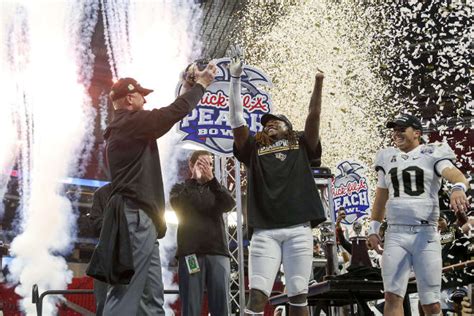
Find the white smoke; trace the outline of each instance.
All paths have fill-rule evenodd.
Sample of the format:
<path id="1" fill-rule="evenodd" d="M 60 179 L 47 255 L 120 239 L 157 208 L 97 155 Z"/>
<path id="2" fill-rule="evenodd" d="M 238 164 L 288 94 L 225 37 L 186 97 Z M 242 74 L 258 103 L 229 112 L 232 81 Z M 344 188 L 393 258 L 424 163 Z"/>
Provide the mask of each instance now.
<path id="1" fill-rule="evenodd" d="M 146 108 L 152 108 L 166 106 L 175 99 L 174 91 L 179 79 L 179 74 L 193 58 L 199 54 L 197 37 L 198 33 L 194 26 L 199 25 L 200 13 L 199 7 L 192 0 L 170 1 L 118 1 L 114 2 L 102 1 L 106 42 L 113 76 L 115 80 L 121 77 L 132 77 L 138 80 L 142 86 L 156 91 L 148 96 Z M 170 189 L 177 179 L 177 161 L 181 157 L 176 145 L 180 137 L 173 129 L 158 140 L 166 197 Z M 177 289 L 176 284 L 173 284 L 173 273 L 167 270 L 167 266 L 175 254 L 176 234 L 175 227 L 170 226 L 167 234 L 164 239 L 160 240 L 160 252 L 163 269 L 163 279 L 165 289 Z M 169 306 L 177 297 L 166 295 L 167 314 L 173 314 Z"/>
<path id="2" fill-rule="evenodd" d="M 38 284 L 40 292 L 50 289 L 65 289 L 72 277 L 65 260 L 61 255 L 71 249 L 75 220 L 70 201 L 64 196 L 60 181 L 72 170 L 83 147 L 81 143 L 87 130 L 90 114 L 85 109 L 90 108 L 84 87 L 79 81 L 76 60 L 77 47 L 85 47 L 86 42 L 75 42 L 81 23 L 70 23 L 79 20 L 84 12 L 66 1 L 11 1 L 2 3 L 1 35 L 2 39 L 2 94 L 7 95 L 7 104 L 2 101 L 2 109 L 7 121 L 14 119 L 15 125 L 9 127 L 13 138 L 18 137 L 21 194 L 20 221 L 19 233 L 11 245 L 11 252 L 14 257 L 9 266 L 10 270 L 9 280 L 18 284 L 15 291 L 22 297 L 21 306 L 28 316 L 37 313 L 31 301 L 32 285 Z M 45 315 L 55 315 L 57 298 L 50 296 L 44 299 L 43 311 Z M 1 162 L 11 160 L 11 151 L 0 156 Z"/>
<path id="3" fill-rule="evenodd" d="M 19 52 L 27 48 L 28 44 L 22 36 L 25 32 L 24 17 L 24 12 L 22 8 L 10 3 L 1 3 L 0 20 L 5 21 L 0 30 L 0 62 L 1 66 L 0 81 L 4 101 L 0 105 L 0 132 L 2 136 L 0 138 L 0 198 L 3 199 L 14 163 L 19 150 L 18 128 L 17 123 L 18 117 L 17 112 L 22 103 L 21 101 L 22 89 L 17 85 L 22 79 L 21 72 L 17 71 L 24 69 L 26 60 L 17 57 Z M 0 219 L 3 218 L 3 202 L 0 208 Z M 16 19 L 10 18 L 17 15 Z M 19 40 L 12 40 L 16 38 Z"/>
<path id="4" fill-rule="evenodd" d="M 15 85 L 13 80 L 11 80 L 12 70 L 9 63 L 8 48 L 8 35 L 5 29 L 2 28 L 0 34 L 0 68 L 2 69 L 0 77 L 0 82 L 3 91 L 8 91 L 4 96 L 4 101 L 0 105 L 0 132 L 2 136 L 0 138 L 0 201 L 4 196 L 17 153 L 18 147 L 17 131 L 14 113 L 15 101 L 14 93 L 15 89 Z M 0 20 L 5 21 L 6 17 L 11 16 L 14 12 L 3 3 L 0 12 Z M 3 203 L 0 203 L 0 221 L 4 215 Z"/>
<path id="5" fill-rule="evenodd" d="M 14 113 L 15 103 L 15 81 L 11 79 L 13 75 L 9 62 L 8 49 L 9 39 L 6 30 L 2 28 L 0 34 L 0 67 L 2 70 L 0 77 L 0 82 L 3 91 L 9 91 L 4 94 L 4 101 L 0 106 L 0 132 L 2 136 L 0 138 L 0 200 L 2 200 L 6 191 L 11 172 L 18 152 L 18 143 L 16 121 Z M 6 17 L 14 14 L 12 8 L 2 4 L 0 12 L 1 21 L 5 21 Z M 4 215 L 3 203 L 0 203 L 0 221 Z M 12 25 L 13 28 L 18 25 Z"/>

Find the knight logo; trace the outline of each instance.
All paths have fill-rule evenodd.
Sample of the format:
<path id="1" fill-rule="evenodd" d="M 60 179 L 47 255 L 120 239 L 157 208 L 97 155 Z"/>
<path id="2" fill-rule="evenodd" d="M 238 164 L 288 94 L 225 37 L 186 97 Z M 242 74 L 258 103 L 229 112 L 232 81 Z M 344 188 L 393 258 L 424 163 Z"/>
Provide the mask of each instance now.
<path id="1" fill-rule="evenodd" d="M 275 153 L 275 157 L 281 161 L 284 161 L 286 159 L 287 155 L 283 153 Z"/>
<path id="2" fill-rule="evenodd" d="M 195 109 L 180 122 L 178 126 L 178 132 L 183 135 L 181 141 L 190 142 L 206 147 L 210 151 L 216 154 L 228 156 L 232 155 L 233 143 L 233 139 L 232 130 L 229 123 L 228 95 L 230 87 L 230 74 L 227 66 L 230 61 L 229 57 L 215 60 L 217 72 L 214 82 L 208 88 Z M 262 87 L 272 87 L 271 81 L 267 75 L 257 68 L 245 64 L 241 78 L 242 88 L 242 101 L 244 109 L 244 116 L 251 133 L 254 134 L 262 129 L 260 121 L 263 115 L 270 112 L 271 108 L 271 102 L 269 94 L 262 90 Z M 177 87 L 176 94 L 179 95 L 182 87 L 180 83 Z"/>
<path id="3" fill-rule="evenodd" d="M 346 218 L 341 222 L 345 224 L 352 224 L 359 218 L 367 215 L 370 208 L 369 189 L 367 180 L 363 173 L 367 168 L 360 162 L 348 160 L 337 163 L 338 174 L 333 181 L 332 191 L 333 195 L 335 216 L 337 217 L 338 210 L 342 207 L 346 210 Z"/>

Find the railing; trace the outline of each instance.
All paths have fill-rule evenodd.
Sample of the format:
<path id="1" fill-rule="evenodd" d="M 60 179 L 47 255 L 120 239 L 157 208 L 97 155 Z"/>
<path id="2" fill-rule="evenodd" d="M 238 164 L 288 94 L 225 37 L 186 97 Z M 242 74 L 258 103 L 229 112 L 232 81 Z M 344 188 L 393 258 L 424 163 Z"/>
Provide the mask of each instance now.
<path id="1" fill-rule="evenodd" d="M 88 294 L 92 294 L 94 293 L 92 289 L 86 289 L 64 290 L 50 290 L 44 291 L 40 296 L 38 286 L 35 284 L 32 289 L 32 304 L 36 304 L 37 316 L 42 316 L 42 310 L 43 300 L 45 296 L 50 295 L 64 295 L 69 294 L 67 295 L 74 294 L 81 295 Z M 179 290 L 164 290 L 164 295 L 171 294 L 179 295 Z M 270 296 L 282 294 L 282 292 L 278 291 L 272 291 Z M 231 291 L 234 295 L 239 291 Z M 248 294 L 249 290 L 245 290 L 245 294 Z"/>
<path id="2" fill-rule="evenodd" d="M 32 289 L 32 304 L 36 304 L 37 316 L 42 316 L 42 312 L 43 300 L 45 296 L 50 295 L 73 295 L 75 294 L 80 295 L 89 294 L 93 294 L 93 289 L 86 289 L 64 290 L 50 290 L 44 291 L 40 296 L 38 286 L 35 284 Z M 164 290 L 164 295 L 171 294 L 179 294 L 179 290 Z"/>

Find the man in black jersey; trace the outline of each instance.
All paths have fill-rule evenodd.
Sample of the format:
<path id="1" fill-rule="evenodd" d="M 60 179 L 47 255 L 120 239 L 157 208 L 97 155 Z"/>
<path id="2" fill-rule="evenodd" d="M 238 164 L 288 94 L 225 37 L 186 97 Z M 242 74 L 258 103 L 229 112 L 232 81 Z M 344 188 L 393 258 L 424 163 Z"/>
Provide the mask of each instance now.
<path id="1" fill-rule="evenodd" d="M 290 315 L 308 315 L 307 299 L 308 285 L 312 266 L 313 244 L 312 228 L 325 220 L 324 210 L 310 168 L 310 160 L 319 158 L 321 154 L 321 146 L 319 142 L 319 133 L 322 85 L 324 76 L 322 72 L 317 72 L 304 132 L 297 132 L 293 130 L 291 122 L 283 115 L 265 114 L 260 121 L 265 129 L 254 136 L 250 135 L 243 113 L 241 97 L 240 76 L 242 72 L 242 63 L 238 51 L 234 49 L 232 61 L 230 65 L 231 79 L 231 88 L 229 96 L 229 117 L 234 136 L 234 155 L 247 166 L 248 186 L 248 227 L 253 233 L 250 246 L 249 267 L 250 296 L 245 312 L 249 315 L 262 315 L 267 301 L 272 289 L 276 274 L 282 261 L 290 307 Z"/>

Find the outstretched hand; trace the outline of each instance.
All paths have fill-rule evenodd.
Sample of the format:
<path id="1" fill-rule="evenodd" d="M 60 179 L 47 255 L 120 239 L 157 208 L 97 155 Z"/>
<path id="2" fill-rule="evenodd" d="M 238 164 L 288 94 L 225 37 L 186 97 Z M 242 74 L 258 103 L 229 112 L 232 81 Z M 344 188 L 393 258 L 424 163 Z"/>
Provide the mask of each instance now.
<path id="1" fill-rule="evenodd" d="M 197 83 L 201 84 L 204 88 L 206 88 L 213 82 L 216 75 L 217 71 L 216 65 L 212 62 L 210 62 L 206 67 L 206 68 L 201 71 L 200 72 L 197 66 L 196 66 L 192 69 L 194 69 L 194 74 L 196 82 Z"/>
<path id="2" fill-rule="evenodd" d="M 236 43 L 235 45 L 231 45 L 228 51 L 227 50 L 227 55 L 230 57 L 231 61 L 229 64 L 229 68 L 231 76 L 236 77 L 240 77 L 243 71 L 244 50 L 238 45 Z"/>
<path id="3" fill-rule="evenodd" d="M 211 61 L 201 72 L 196 62 L 192 62 L 194 63 L 189 64 L 185 71 L 181 73 L 182 82 L 182 87 L 180 91 L 180 96 L 188 91 L 197 83 L 201 84 L 205 89 L 212 83 L 216 75 L 217 71 L 215 64 Z"/>
<path id="4" fill-rule="evenodd" d="M 469 209 L 470 205 L 470 204 L 465 192 L 462 190 L 453 190 L 450 196 L 450 204 L 455 213 L 460 212 L 465 212 Z"/>
<path id="5" fill-rule="evenodd" d="M 338 211 L 338 215 L 336 219 L 336 227 L 340 227 L 341 225 L 341 221 L 345 219 L 346 218 L 346 214 L 344 210 L 340 210 L 342 211 Z"/>
<path id="6" fill-rule="evenodd" d="M 379 254 L 383 254 L 382 241 L 379 235 L 377 234 L 372 234 L 368 236 L 367 241 L 367 246 L 369 250 L 374 250 Z"/>

